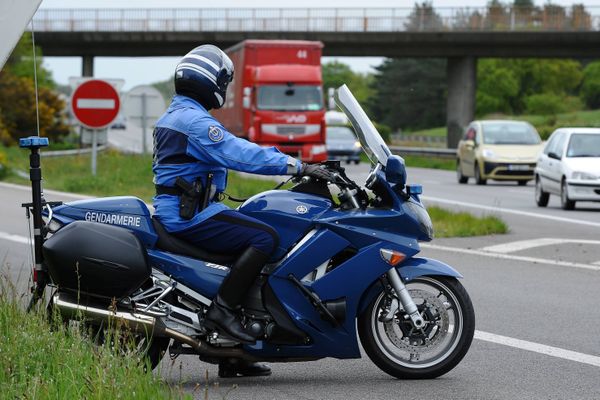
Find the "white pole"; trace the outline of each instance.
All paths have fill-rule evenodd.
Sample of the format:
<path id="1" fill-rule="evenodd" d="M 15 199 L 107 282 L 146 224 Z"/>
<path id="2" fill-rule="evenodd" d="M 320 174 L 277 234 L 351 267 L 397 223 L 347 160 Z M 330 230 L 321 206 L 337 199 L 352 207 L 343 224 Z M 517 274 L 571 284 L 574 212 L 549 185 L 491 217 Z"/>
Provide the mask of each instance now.
<path id="1" fill-rule="evenodd" d="M 142 144 L 143 148 L 142 150 L 142 154 L 147 154 L 146 132 L 147 114 L 147 102 L 146 93 L 142 93 L 141 97 L 142 103 L 142 119 L 141 123 L 142 133 Z"/>
<path id="2" fill-rule="evenodd" d="M 92 137 L 92 148 L 91 167 L 91 171 L 93 176 L 96 176 L 97 155 L 97 130 L 93 130 L 91 131 Z"/>

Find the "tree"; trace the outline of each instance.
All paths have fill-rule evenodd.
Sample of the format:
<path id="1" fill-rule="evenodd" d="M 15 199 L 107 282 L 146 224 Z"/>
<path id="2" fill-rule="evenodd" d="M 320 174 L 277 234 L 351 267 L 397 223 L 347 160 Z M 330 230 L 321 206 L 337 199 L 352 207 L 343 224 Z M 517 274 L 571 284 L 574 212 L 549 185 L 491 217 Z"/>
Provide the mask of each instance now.
<path id="1" fill-rule="evenodd" d="M 32 49 L 30 36 L 28 32 L 21 38 L 0 74 L 0 142 L 9 145 L 17 141 L 20 137 L 33 135 L 37 133 L 37 119 L 39 114 L 39 121 L 40 135 L 56 140 L 69 133 L 69 128 L 65 122 L 65 102 L 52 89 L 55 85 L 49 72 L 42 67 L 42 56 L 36 57 L 38 84 L 39 113 L 36 113 L 36 96 L 33 75 L 33 68 L 32 57 L 29 55 Z M 35 49 L 37 54 L 40 49 Z"/>
<path id="2" fill-rule="evenodd" d="M 326 96 L 328 88 L 337 88 L 345 84 L 346 84 L 353 93 L 359 103 L 363 104 L 368 102 L 369 98 L 373 95 L 373 91 L 370 85 L 373 77 L 369 74 L 363 74 L 354 72 L 348 65 L 338 61 L 323 63 L 322 68 L 323 86 Z"/>
<path id="3" fill-rule="evenodd" d="M 439 14 L 436 13 L 431 1 L 424 1 L 422 4 L 415 3 L 414 8 L 408 18 L 408 21 L 405 25 L 407 31 L 429 31 L 442 30 L 444 26 L 442 19 Z"/>
<path id="4" fill-rule="evenodd" d="M 378 122 L 389 126 L 393 129 L 419 129 L 440 126 L 445 124 L 447 87 L 446 80 L 446 59 L 388 59 L 381 65 L 377 67 L 372 86 L 375 92 L 368 104 L 373 117 Z"/>
<path id="5" fill-rule="evenodd" d="M 600 61 L 595 61 L 586 66 L 583 72 L 583 78 L 580 91 L 581 96 L 589 108 L 594 109 L 600 108 Z"/>

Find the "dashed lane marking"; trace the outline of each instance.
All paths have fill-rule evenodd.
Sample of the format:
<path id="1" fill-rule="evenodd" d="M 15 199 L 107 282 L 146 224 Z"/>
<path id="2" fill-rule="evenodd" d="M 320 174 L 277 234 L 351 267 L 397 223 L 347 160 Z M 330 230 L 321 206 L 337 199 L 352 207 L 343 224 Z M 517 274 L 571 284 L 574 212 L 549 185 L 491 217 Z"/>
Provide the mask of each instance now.
<path id="1" fill-rule="evenodd" d="M 550 238 L 541 238 L 537 239 L 517 241 L 484 247 L 479 250 L 498 253 L 510 253 L 524 250 L 532 248 L 552 245 L 573 243 L 574 244 L 583 244 L 600 245 L 600 241 L 596 240 L 576 239 Z"/>
<path id="2" fill-rule="evenodd" d="M 597 367 L 600 367 L 600 357 L 583 353 L 568 350 L 556 347 L 541 344 L 509 337 L 486 332 L 476 330 L 474 338 L 480 340 L 529 351 L 554 357 L 590 365 Z"/>
<path id="3" fill-rule="evenodd" d="M 0 230 L 0 240 L 6 240 L 22 244 L 29 244 L 29 239 L 26 237 L 21 236 L 12 234 L 5 232 L 1 232 Z"/>
<path id="4" fill-rule="evenodd" d="M 423 243 L 419 245 L 425 249 L 439 250 L 444 251 L 488 257 L 507 260 L 528 262 L 538 264 L 543 264 L 561 266 L 565 267 L 587 269 L 589 270 L 600 271 L 600 265 L 596 265 L 554 260 L 530 257 L 522 256 L 510 255 L 499 253 L 494 253 L 485 251 L 452 247 L 426 244 Z"/>

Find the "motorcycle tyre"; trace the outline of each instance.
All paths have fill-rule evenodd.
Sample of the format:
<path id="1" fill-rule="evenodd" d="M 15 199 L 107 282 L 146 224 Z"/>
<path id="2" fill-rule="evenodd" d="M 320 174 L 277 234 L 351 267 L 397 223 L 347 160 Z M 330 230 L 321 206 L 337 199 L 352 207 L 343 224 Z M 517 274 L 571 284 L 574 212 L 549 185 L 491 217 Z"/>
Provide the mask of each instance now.
<path id="1" fill-rule="evenodd" d="M 438 364 L 425 368 L 410 368 L 399 365 L 385 355 L 379 348 L 375 340 L 371 324 L 371 316 L 378 299 L 379 293 L 358 318 L 358 331 L 362 346 L 370 359 L 375 364 L 384 372 L 399 379 L 432 379 L 440 376 L 450 371 L 463 359 L 470 347 L 474 335 L 475 325 L 475 316 L 473 306 L 469 296 L 462 284 L 455 278 L 436 276 L 427 276 L 428 279 L 437 280 L 448 288 L 456 297 L 464 315 L 464 325 L 462 335 L 456 347 L 451 354 Z"/>

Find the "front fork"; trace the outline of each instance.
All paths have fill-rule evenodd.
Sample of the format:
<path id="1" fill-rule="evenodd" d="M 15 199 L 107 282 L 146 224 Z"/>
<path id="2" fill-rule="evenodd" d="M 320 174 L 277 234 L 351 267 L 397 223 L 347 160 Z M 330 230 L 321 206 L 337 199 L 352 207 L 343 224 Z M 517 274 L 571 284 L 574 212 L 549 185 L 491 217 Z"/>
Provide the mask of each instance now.
<path id="1" fill-rule="evenodd" d="M 417 307 L 404 284 L 400 275 L 395 268 L 391 268 L 386 274 L 388 279 L 396 294 L 403 308 L 409 316 L 414 327 L 418 329 L 423 328 L 425 324 L 423 319 L 419 312 Z M 391 310 L 390 314 L 395 314 L 396 310 Z"/>

